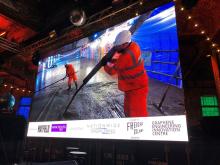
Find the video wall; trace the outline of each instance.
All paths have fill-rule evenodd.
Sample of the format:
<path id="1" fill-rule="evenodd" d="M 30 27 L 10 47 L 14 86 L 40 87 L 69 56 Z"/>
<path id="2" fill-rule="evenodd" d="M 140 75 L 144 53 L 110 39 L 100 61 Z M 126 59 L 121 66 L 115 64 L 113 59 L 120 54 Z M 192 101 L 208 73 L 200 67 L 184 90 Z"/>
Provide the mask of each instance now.
<path id="1" fill-rule="evenodd" d="M 131 32 L 131 41 L 124 52 L 115 52 L 112 60 L 104 64 L 85 85 L 86 76 L 99 64 L 101 60 L 114 46 L 117 35 L 122 31 L 133 29 L 139 23 L 141 15 L 102 31 L 65 46 L 54 54 L 40 61 L 36 81 L 36 87 L 31 110 L 28 132 L 28 137 L 50 137 L 73 138 L 110 139 L 145 140 L 178 141 L 188 141 L 187 127 L 186 123 L 184 99 L 181 70 L 179 56 L 178 40 L 176 24 L 175 8 L 173 2 L 154 9 L 150 14 L 144 16 L 145 19 L 140 26 Z M 74 93 L 76 96 L 72 99 Z"/>

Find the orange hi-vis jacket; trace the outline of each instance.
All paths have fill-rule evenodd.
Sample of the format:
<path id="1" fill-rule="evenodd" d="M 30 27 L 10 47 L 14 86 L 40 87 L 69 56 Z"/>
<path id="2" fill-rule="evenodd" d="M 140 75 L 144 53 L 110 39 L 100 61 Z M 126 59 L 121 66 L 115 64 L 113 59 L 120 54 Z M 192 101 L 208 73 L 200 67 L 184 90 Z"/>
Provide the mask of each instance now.
<path id="1" fill-rule="evenodd" d="M 74 80 L 74 81 L 77 80 L 77 76 L 74 68 L 72 64 L 67 64 L 66 73 L 67 77 L 68 77 Z"/>
<path id="2" fill-rule="evenodd" d="M 112 67 L 107 66 L 109 65 L 105 65 L 104 69 L 108 74 L 113 75 L 117 73 L 118 75 L 118 86 L 119 90 L 126 92 L 127 91 L 143 88 L 147 88 L 148 91 L 148 78 L 146 72 L 144 68 L 144 62 L 141 58 L 141 51 L 139 46 L 134 42 L 131 42 L 129 46 L 125 53 L 122 53 L 117 61 L 116 61 L 114 66 Z"/>

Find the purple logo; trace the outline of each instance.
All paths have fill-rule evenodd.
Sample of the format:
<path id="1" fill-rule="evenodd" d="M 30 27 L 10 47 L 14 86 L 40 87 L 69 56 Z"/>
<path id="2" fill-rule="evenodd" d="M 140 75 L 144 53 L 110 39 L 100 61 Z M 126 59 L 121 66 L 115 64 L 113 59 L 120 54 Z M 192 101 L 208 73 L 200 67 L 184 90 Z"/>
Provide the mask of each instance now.
<path id="1" fill-rule="evenodd" d="M 67 124 L 52 124 L 51 131 L 52 132 L 66 132 Z"/>

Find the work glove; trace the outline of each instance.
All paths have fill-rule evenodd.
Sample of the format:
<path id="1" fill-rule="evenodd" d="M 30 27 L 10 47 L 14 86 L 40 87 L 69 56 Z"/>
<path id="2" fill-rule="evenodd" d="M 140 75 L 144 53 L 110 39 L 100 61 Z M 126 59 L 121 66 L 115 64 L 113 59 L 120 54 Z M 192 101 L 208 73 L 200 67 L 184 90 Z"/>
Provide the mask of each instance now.
<path id="1" fill-rule="evenodd" d="M 103 66 L 104 66 L 112 59 L 109 59 L 109 56 L 108 58 L 106 54 L 101 60 L 102 67 Z"/>
<path id="2" fill-rule="evenodd" d="M 108 61 L 106 65 L 110 68 L 114 67 L 116 65 L 113 63 L 109 62 Z"/>
<path id="3" fill-rule="evenodd" d="M 112 48 L 111 48 L 107 54 L 102 58 L 101 62 L 102 66 L 104 66 L 108 63 L 106 62 L 110 62 L 112 59 L 112 58 L 116 51 L 116 48 L 114 47 Z"/>

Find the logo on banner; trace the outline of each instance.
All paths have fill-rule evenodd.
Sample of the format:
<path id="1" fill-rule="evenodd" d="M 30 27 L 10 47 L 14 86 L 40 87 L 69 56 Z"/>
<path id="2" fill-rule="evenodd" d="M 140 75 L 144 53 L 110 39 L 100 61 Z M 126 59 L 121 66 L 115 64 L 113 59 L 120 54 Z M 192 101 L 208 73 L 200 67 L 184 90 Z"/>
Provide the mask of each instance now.
<path id="1" fill-rule="evenodd" d="M 156 121 L 152 121 L 152 135 L 155 136 L 168 136 L 170 132 L 171 133 L 177 133 L 181 131 L 181 124 L 177 123 L 175 122 L 177 121 L 171 120 L 165 120 L 161 121 L 160 120 Z"/>
<path id="2" fill-rule="evenodd" d="M 38 128 L 38 132 L 41 133 L 48 133 L 49 131 L 50 125 L 39 125 Z"/>
<path id="3" fill-rule="evenodd" d="M 52 124 L 51 131 L 52 132 L 66 132 L 67 124 Z"/>
<path id="4" fill-rule="evenodd" d="M 102 128 L 95 128 L 90 130 L 92 131 L 90 132 L 95 133 L 108 134 L 115 134 L 116 131 L 114 129 Z"/>
<path id="5" fill-rule="evenodd" d="M 135 121 L 130 121 L 132 122 L 127 122 L 127 131 L 132 132 L 133 132 L 133 135 L 136 135 L 142 132 L 143 132 L 143 122 Z"/>
<path id="6" fill-rule="evenodd" d="M 91 133 L 95 133 L 108 134 L 114 134 L 116 133 L 116 129 L 119 128 L 120 124 L 118 123 L 94 123 L 92 124 L 87 124 L 87 127 L 91 129 Z"/>

